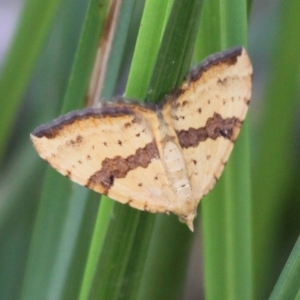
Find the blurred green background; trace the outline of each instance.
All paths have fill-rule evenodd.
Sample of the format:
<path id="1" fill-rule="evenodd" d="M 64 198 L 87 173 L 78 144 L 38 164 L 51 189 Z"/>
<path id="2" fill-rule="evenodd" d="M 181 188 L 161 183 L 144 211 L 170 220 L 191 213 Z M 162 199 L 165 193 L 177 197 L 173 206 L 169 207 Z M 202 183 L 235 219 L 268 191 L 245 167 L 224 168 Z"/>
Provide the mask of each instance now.
<path id="1" fill-rule="evenodd" d="M 97 215 L 99 197 L 75 186 L 59 187 L 55 181 L 64 182 L 68 180 L 47 171 L 47 164 L 38 157 L 29 140 L 29 134 L 35 127 L 60 115 L 63 100 L 66 94 L 74 59 L 89 3 L 81 0 L 66 0 L 41 3 L 34 1 L 0 0 L 0 155 L 1 161 L 0 184 L 0 299 L 38 299 L 27 295 L 41 295 L 25 291 L 33 288 L 34 268 L 28 271 L 28 264 L 42 264 L 45 257 L 51 257 L 52 251 L 32 254 L 32 244 L 42 233 L 35 227 L 40 218 L 48 218 L 46 225 L 56 227 L 56 232 L 64 231 L 70 238 L 56 246 L 60 256 L 56 261 L 56 273 L 62 277 L 51 279 L 41 276 L 36 282 L 36 286 L 45 286 L 45 299 L 77 299 Z M 300 33 L 300 1 L 266 0 L 249 1 L 248 30 L 248 51 L 254 67 L 252 100 L 249 113 L 250 133 L 252 213 L 251 225 L 252 231 L 252 270 L 253 274 L 252 299 L 268 299 L 273 288 L 298 237 L 300 228 L 299 139 Z M 187 236 L 188 251 L 181 254 L 172 253 L 174 260 L 182 259 L 188 270 L 179 275 L 169 270 L 163 275 L 177 278 L 183 284 L 177 299 L 204 299 L 202 240 L 201 227 L 192 236 Z M 123 94 L 144 6 L 144 1 L 132 2 L 132 16 L 124 42 L 115 85 L 104 92 L 107 98 L 114 89 L 114 94 Z M 47 192 L 43 186 L 45 176 L 54 180 L 57 186 L 57 199 L 72 192 L 75 196 L 64 203 L 58 202 L 61 206 L 62 215 L 48 214 L 45 206 L 41 214 L 40 200 Z M 27 14 L 26 33 L 18 26 L 25 9 Z M 48 236 L 41 242 L 47 250 L 47 243 L 55 240 L 56 236 Z M 76 259 L 82 259 L 82 263 L 70 268 Z M 45 274 L 52 267 L 50 263 L 42 269 Z M 68 209 L 75 203 L 79 211 Z M 67 214 L 67 220 L 62 222 L 63 214 Z M 180 230 L 173 233 L 175 237 L 179 235 Z M 85 105 L 82 101 L 77 107 Z M 50 202 L 56 197 L 54 193 Z"/>

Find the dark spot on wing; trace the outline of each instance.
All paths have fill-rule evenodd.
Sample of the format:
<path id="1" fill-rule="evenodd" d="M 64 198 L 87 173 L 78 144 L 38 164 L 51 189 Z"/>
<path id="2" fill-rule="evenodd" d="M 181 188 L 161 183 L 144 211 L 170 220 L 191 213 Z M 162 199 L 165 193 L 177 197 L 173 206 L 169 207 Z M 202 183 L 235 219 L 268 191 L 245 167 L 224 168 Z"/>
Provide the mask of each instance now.
<path id="1" fill-rule="evenodd" d="M 221 79 L 222 78 L 218 78 L 217 83 L 217 85 L 226 86 L 228 79 L 226 76 L 225 78 Z"/>
<path id="2" fill-rule="evenodd" d="M 71 140 L 67 141 L 67 145 L 70 146 L 74 147 L 77 146 L 82 143 L 83 139 L 84 138 L 80 135 L 79 134 L 76 138 L 76 139 Z"/>
<path id="3" fill-rule="evenodd" d="M 185 100 L 182 102 L 182 107 L 183 107 L 189 104 L 189 101 Z"/>

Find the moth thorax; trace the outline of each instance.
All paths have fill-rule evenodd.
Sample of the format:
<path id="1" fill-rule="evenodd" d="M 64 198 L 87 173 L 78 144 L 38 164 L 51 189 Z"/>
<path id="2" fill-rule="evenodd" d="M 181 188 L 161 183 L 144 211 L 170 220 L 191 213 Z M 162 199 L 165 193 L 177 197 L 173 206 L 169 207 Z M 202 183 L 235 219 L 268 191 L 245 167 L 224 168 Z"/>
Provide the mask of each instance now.
<path id="1" fill-rule="evenodd" d="M 181 207 L 187 200 L 191 198 L 192 191 L 189 180 L 188 175 L 182 154 L 178 146 L 172 141 L 168 141 L 165 145 L 163 152 L 163 158 L 167 176 L 169 182 L 169 186 L 173 188 L 176 197 L 179 201 L 178 205 Z"/>

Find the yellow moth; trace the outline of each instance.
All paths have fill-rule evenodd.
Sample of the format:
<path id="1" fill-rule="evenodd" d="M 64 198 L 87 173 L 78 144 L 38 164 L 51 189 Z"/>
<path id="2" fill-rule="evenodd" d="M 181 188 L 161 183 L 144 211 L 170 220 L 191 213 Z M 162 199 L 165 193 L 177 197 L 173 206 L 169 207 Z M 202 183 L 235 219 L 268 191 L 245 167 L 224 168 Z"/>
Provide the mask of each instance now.
<path id="1" fill-rule="evenodd" d="M 251 94 L 252 78 L 252 66 L 245 49 L 239 46 L 226 51 L 212 55 L 194 69 L 180 87 L 157 105 L 151 105 L 126 102 L 123 98 L 100 106 L 71 112 L 53 121 L 49 124 L 40 126 L 32 132 L 31 139 L 39 155 L 58 171 L 75 182 L 137 209 L 148 211 L 154 213 L 174 213 L 193 230 L 193 222 L 200 199 L 210 191 L 220 176 L 229 157 L 247 112 Z"/>

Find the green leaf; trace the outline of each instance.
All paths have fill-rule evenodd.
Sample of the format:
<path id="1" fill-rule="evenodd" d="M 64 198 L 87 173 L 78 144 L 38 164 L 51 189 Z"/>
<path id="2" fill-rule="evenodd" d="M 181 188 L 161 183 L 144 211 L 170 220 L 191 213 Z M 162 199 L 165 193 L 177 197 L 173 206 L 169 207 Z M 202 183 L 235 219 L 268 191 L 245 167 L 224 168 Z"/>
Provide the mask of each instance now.
<path id="1" fill-rule="evenodd" d="M 26 0 L 19 18 L 16 34 L 4 62 L 0 77 L 0 155 L 1 159 L 0 194 L 0 299 L 77 299 L 84 288 L 95 293 L 98 300 L 97 286 L 101 280 L 108 296 L 124 292 L 129 299 L 184 299 L 187 293 L 193 299 L 202 297 L 190 294 L 203 290 L 202 278 L 186 273 L 187 264 L 199 269 L 199 256 L 189 258 L 193 239 L 199 233 L 200 216 L 195 221 L 196 232 L 192 235 L 185 226 L 179 223 L 177 216 L 155 215 L 138 212 L 102 197 L 99 209 L 99 196 L 77 187 L 53 171 L 45 176 L 45 164 L 35 152 L 28 137 L 33 128 L 56 117 L 61 109 L 61 100 L 66 94 L 63 112 L 84 106 L 90 75 L 101 34 L 103 21 L 108 21 L 104 12 L 108 6 L 99 5 L 91 6 L 82 37 L 70 80 L 70 72 L 83 20 L 89 1 L 71 0 L 42 2 L 34 0 Z M 224 174 L 212 194 L 203 200 L 204 220 L 204 262 L 206 298 L 243 299 L 252 294 L 252 299 L 267 299 L 299 232 L 300 159 L 298 154 L 299 56 L 299 4 L 297 0 L 261 6 L 262 1 L 224 1 L 208 0 L 204 4 L 204 13 L 193 21 L 201 21 L 193 61 L 195 65 L 208 55 L 236 44 L 246 45 L 247 18 L 251 20 L 249 52 L 254 64 L 254 86 L 253 101 L 250 106 L 252 137 L 251 179 L 253 198 L 249 209 L 249 179 L 245 175 L 249 162 L 246 121 Z M 174 41 L 169 30 L 169 39 L 163 40 L 176 1 L 148 1 L 146 3 L 145 14 L 135 52 L 125 96 L 157 101 L 173 87 L 172 80 L 176 78 L 179 84 L 187 66 L 175 75 L 178 65 L 172 66 L 172 55 L 176 54 L 176 64 L 180 64 L 180 52 L 185 56 L 190 50 L 180 43 L 194 30 L 183 24 L 185 12 L 179 12 L 174 18 L 175 34 L 180 40 Z M 124 4 L 117 23 L 117 29 L 105 76 L 102 95 L 109 99 L 119 81 L 117 90 L 123 92 L 123 82 L 127 75 L 145 1 L 115 1 Z M 271 295 L 271 299 L 299 298 L 298 241 Z M 168 73 L 163 74 L 165 49 L 170 50 Z M 157 81 L 161 89 L 147 90 L 149 85 Z M 249 229 L 253 229 L 254 246 L 249 243 Z M 176 2 L 183 7 L 191 4 L 189 0 Z M 255 280 L 251 289 L 251 269 L 254 269 Z M 253 14 L 248 15 L 252 2 L 254 6 Z M 181 291 L 186 282 L 184 297 Z M 188 66 L 191 57 L 186 56 Z"/>
<path id="2" fill-rule="evenodd" d="M 72 72 L 63 104 L 62 113 L 66 113 L 75 108 L 83 107 L 85 103 L 84 101 L 87 93 L 96 54 L 100 37 L 104 27 L 109 7 L 110 0 L 90 0 L 90 1 L 81 37 L 75 59 Z"/>
<path id="3" fill-rule="evenodd" d="M 205 295 L 206 299 L 252 299 L 253 295 L 251 239 L 251 201 L 250 178 L 250 161 L 248 124 L 246 120 L 229 161 L 221 178 L 214 189 L 202 202 L 204 257 Z M 245 45 L 247 40 L 247 1 L 225 1 L 213 0 L 205 2 L 203 16 L 201 23 L 196 52 L 197 57 L 203 57 L 210 53 L 226 49 L 235 45 Z"/>
<path id="4" fill-rule="evenodd" d="M 286 215 L 288 211 L 297 211 L 298 197 L 290 194 L 298 183 L 299 170 L 297 161 L 299 156 L 295 151 L 294 141 L 298 135 L 295 131 L 295 123 L 298 117 L 297 112 L 299 101 L 299 85 L 300 57 L 296 49 L 300 48 L 300 42 L 297 33 L 300 29 L 300 21 L 297 13 L 300 8 L 300 3 L 296 0 L 291 0 L 287 6 L 283 5 L 276 21 L 275 42 L 268 53 L 269 60 L 271 64 L 270 77 L 264 90 L 261 111 L 261 122 L 255 133 L 256 155 L 256 162 L 252 172 L 253 178 L 253 216 L 254 232 L 255 282 L 256 293 L 265 299 L 271 290 L 278 274 L 274 271 L 274 265 L 281 261 L 278 257 L 282 251 L 286 251 L 286 246 L 291 237 L 287 239 L 283 238 L 286 234 L 282 232 L 286 225 L 291 219 L 291 215 Z"/>
<path id="5" fill-rule="evenodd" d="M 109 223 L 100 229 L 96 229 L 91 250 L 85 278 L 84 287 L 85 291 L 81 295 L 81 299 L 94 298 L 115 299 L 121 296 L 127 299 L 136 299 L 137 295 L 144 294 L 140 287 L 145 282 L 154 289 L 155 280 L 147 281 L 143 274 L 153 230 L 155 215 L 138 211 L 126 206 L 114 202 L 111 214 L 106 217 L 110 219 Z M 196 36 L 197 23 L 201 10 L 200 1 L 192 1 L 187 5 L 183 5 L 181 1 L 175 1 L 170 12 L 170 18 L 165 26 L 165 14 L 160 13 L 156 14 L 154 9 L 160 11 L 160 6 L 154 1 L 147 1 L 141 23 L 146 26 L 139 33 L 138 39 L 128 83 L 126 90 L 126 96 L 142 98 L 146 93 L 147 82 L 151 76 L 155 77 L 157 71 L 162 76 L 161 81 L 165 80 L 169 72 L 165 66 L 172 58 L 181 64 L 181 68 L 175 68 L 175 73 L 179 73 L 174 78 L 178 78 L 183 72 L 182 68 L 190 63 L 192 50 L 188 52 L 185 58 L 183 51 L 173 51 L 171 47 L 160 46 L 157 61 L 156 57 L 158 42 L 163 34 L 162 45 L 167 39 L 169 44 L 192 49 Z M 178 245 L 178 253 L 182 253 L 181 261 L 177 262 L 179 274 L 184 274 L 185 261 L 189 247 L 188 241 L 190 236 L 187 229 L 176 221 L 181 230 L 187 232 L 187 239 L 184 235 L 181 239 L 175 238 L 177 226 L 174 227 L 174 235 L 169 235 L 168 241 L 163 246 L 169 249 Z M 177 34 L 173 36 L 174 42 L 168 35 L 173 32 L 181 32 L 181 37 L 185 37 L 183 33 L 186 29 L 185 25 L 190 22 L 191 16 L 195 19 L 192 23 L 196 28 L 190 28 L 192 33 L 180 43 Z M 98 222 L 105 217 L 102 210 L 109 211 L 108 202 L 101 202 L 100 212 Z M 172 293 L 180 291 L 182 284 L 176 289 L 169 283 L 166 289 L 161 292 L 169 296 L 172 288 Z M 184 19 L 179 22 L 173 21 L 178 17 L 178 6 L 182 12 L 187 9 L 190 15 L 185 15 Z M 164 263 L 170 265 L 169 255 L 167 250 L 164 255 L 166 259 Z M 140 42 L 150 37 L 154 43 Z M 151 85 L 153 95 L 156 95 L 156 85 Z M 156 62 L 157 67 L 153 68 L 149 61 Z M 153 14 L 157 16 L 154 27 L 153 23 Z M 183 277 L 178 275 L 178 282 L 182 281 Z M 158 237 L 161 233 L 165 234 L 164 228 L 160 233 L 156 233 Z M 154 274 L 147 273 L 154 280 Z M 173 85 L 169 91 L 176 85 L 175 79 Z M 141 57 L 145 57 L 142 64 Z M 161 25 L 158 31 L 157 24 Z M 161 238 L 155 240 L 156 244 Z M 170 219 L 165 215 L 164 218 Z M 160 68 L 164 69 L 162 73 Z M 168 59 L 161 59 L 163 57 Z"/>
<path id="6" fill-rule="evenodd" d="M 169 6 L 171 1 L 159 1 L 155 0 L 150 1 L 146 1 L 142 19 L 141 21 L 142 25 L 139 30 L 139 34 L 136 42 L 134 56 L 131 65 L 128 81 L 126 87 L 125 96 L 131 98 L 144 99 L 148 88 L 154 65 L 156 61 L 159 48 L 167 16 Z M 156 22 L 153 22 L 154 18 Z"/>
<path id="7" fill-rule="evenodd" d="M 71 266 L 72 260 L 72 255 L 76 256 L 75 246 L 78 245 L 78 230 L 84 226 L 81 222 L 85 218 L 85 214 L 89 214 L 92 220 L 92 215 L 89 207 L 93 203 L 86 200 L 89 196 L 86 189 L 78 186 L 72 188 L 69 180 L 64 178 L 52 169 L 48 169 L 45 178 L 43 191 L 39 208 L 28 259 L 22 292 L 22 299 L 41 299 L 45 297 L 49 297 L 49 299 L 58 298 L 69 288 L 65 284 L 71 283 L 67 281 L 68 275 L 68 270 Z M 92 57 L 95 56 L 100 35 L 104 24 L 108 6 L 108 1 L 98 0 L 91 0 L 88 9 L 87 14 L 73 68 L 70 83 L 65 98 L 63 106 L 63 112 L 76 107 L 84 100 L 84 94 L 87 90 L 89 72 L 91 72 L 93 61 Z M 77 263 L 78 269 L 82 268 L 85 261 L 84 251 Z M 85 245 L 89 245 L 90 241 L 89 236 L 83 236 L 81 240 Z M 77 288 L 81 278 L 75 278 L 73 283 Z"/>
<path id="8" fill-rule="evenodd" d="M 106 273 L 102 271 L 102 267 L 101 258 L 103 258 L 102 252 L 106 248 L 105 240 L 111 215 L 116 214 L 112 211 L 114 202 L 108 199 L 104 195 L 101 198 L 101 204 L 98 215 L 92 242 L 90 249 L 80 292 L 80 299 L 90 299 L 92 294 L 98 295 L 98 291 L 94 292 L 93 282 L 98 280 L 98 276 L 106 275 Z M 109 59 L 109 68 L 105 80 L 103 93 L 107 96 L 112 93 L 115 87 L 112 82 L 116 83 L 118 70 L 119 70 L 126 40 L 125 38 L 128 34 L 129 26 L 134 7 L 134 1 L 126 1 L 121 6 L 117 22 L 117 26 Z M 101 269 L 100 275 L 97 274 L 98 260 L 101 266 L 100 271 Z M 109 251 L 109 255 L 114 253 L 113 251 Z M 106 282 L 104 276 L 103 285 Z M 108 291 L 102 290 L 103 294 Z M 109 262 L 114 261 L 108 259 Z M 102 248 L 104 244 L 105 248 Z M 96 287 L 98 287 L 97 283 Z"/>
<path id="9" fill-rule="evenodd" d="M 148 90 L 147 99 L 152 102 L 157 102 L 161 99 L 175 87 L 180 85 L 187 74 L 190 67 L 194 47 L 199 24 L 203 1 L 191 1 L 187 3 L 180 1 L 174 1 L 170 18 L 167 25 L 158 55 L 155 67 Z M 184 27 L 180 30 L 180 26 Z"/>
<path id="10" fill-rule="evenodd" d="M 269 300 L 276 300 L 295 299 L 299 299 L 300 295 L 300 276 L 299 278 L 300 270 L 300 237 L 299 237 L 281 274 L 275 287 L 274 288 Z"/>
<path id="11" fill-rule="evenodd" d="M 17 111 L 28 83 L 31 77 L 33 69 L 41 50 L 52 23 L 61 1 L 57 0 L 42 2 L 38 0 L 28 0 L 22 12 L 19 23 L 18 29 L 10 48 L 2 71 L 0 75 L 0 102 L 1 106 L 0 115 L 0 161 L 2 161 L 6 146 L 11 133 L 11 129 L 16 116 Z"/>

